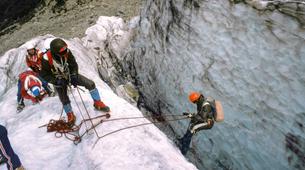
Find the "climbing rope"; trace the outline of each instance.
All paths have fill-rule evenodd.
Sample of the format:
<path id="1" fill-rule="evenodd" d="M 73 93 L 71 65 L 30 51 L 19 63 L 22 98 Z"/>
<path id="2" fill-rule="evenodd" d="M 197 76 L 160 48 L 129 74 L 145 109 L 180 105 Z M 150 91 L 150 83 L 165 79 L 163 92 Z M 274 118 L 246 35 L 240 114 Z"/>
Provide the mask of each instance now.
<path id="1" fill-rule="evenodd" d="M 94 125 L 91 119 L 88 111 L 86 107 L 83 99 L 80 92 L 78 87 L 76 87 L 77 89 L 77 91 L 79 95 L 81 100 L 86 112 L 90 122 L 91 122 L 91 125 L 94 126 Z M 93 129 L 99 139 L 99 135 L 96 130 L 95 127 Z M 110 114 L 109 115 L 110 117 Z"/>
<path id="2" fill-rule="evenodd" d="M 81 110 L 78 104 L 75 96 L 72 90 L 71 86 L 68 86 L 70 91 L 71 91 L 71 93 L 73 97 L 74 101 L 76 105 L 83 120 L 85 119 Z M 85 122 L 86 131 L 88 129 L 87 125 Z M 85 105 L 84 107 L 86 108 Z"/>
<path id="3" fill-rule="evenodd" d="M 71 127 L 65 120 L 61 119 L 57 120 L 51 119 L 48 124 L 43 125 L 38 128 L 47 127 L 47 132 L 55 132 L 55 137 L 59 138 L 63 136 L 64 136 L 69 140 L 73 141 L 74 144 L 79 144 L 83 136 L 100 124 L 104 122 L 103 118 L 104 118 L 108 119 L 110 116 L 111 115 L 107 113 L 107 114 L 100 115 L 92 118 L 84 119 L 81 121 L 79 125 L 74 125 Z M 79 131 L 84 123 L 88 121 L 91 121 L 101 118 L 96 124 L 92 124 L 92 126 L 88 128 L 81 134 L 80 135 Z"/>
<path id="4" fill-rule="evenodd" d="M 72 90 L 71 86 L 68 86 L 74 99 L 74 100 L 83 119 L 79 125 L 74 125 L 71 127 L 63 118 L 62 120 L 63 107 L 61 113 L 59 120 L 57 120 L 51 119 L 48 124 L 43 125 L 39 127 L 39 128 L 47 126 L 47 132 L 55 132 L 55 137 L 59 138 L 63 136 L 70 140 L 75 144 L 77 144 L 81 142 L 82 137 L 86 134 L 91 130 L 95 130 L 94 131 L 98 139 L 96 141 L 93 146 L 93 149 L 97 143 L 100 139 L 110 135 L 124 130 L 147 125 L 154 124 L 163 123 L 163 121 L 155 121 L 124 127 L 105 134 L 101 136 L 100 137 L 97 131 L 96 132 L 96 127 L 100 124 L 104 122 L 117 121 L 122 120 L 135 119 L 152 118 L 156 117 L 154 115 L 148 116 L 126 117 L 121 118 L 109 119 L 110 118 L 110 114 L 109 113 L 98 116 L 91 118 L 89 112 L 86 107 L 78 87 L 76 87 L 78 93 L 80 97 L 83 107 L 84 107 L 88 117 L 89 118 L 85 119 L 79 106 L 76 101 L 76 98 Z M 180 117 L 178 118 L 168 119 L 165 121 L 177 121 L 187 119 L 189 119 L 189 117 L 182 115 L 169 114 L 165 114 L 161 116 L 164 117 Z M 81 135 L 79 132 L 80 129 L 83 124 L 85 124 L 86 128 L 85 133 L 84 131 Z M 100 118 L 102 118 L 104 117 L 107 119 L 102 119 L 95 124 L 94 125 L 93 120 Z M 91 126 L 89 128 L 85 122 L 89 122 L 87 121 L 91 122 Z"/>
<path id="5" fill-rule="evenodd" d="M 150 118 L 154 118 L 155 116 L 156 115 L 151 115 L 149 116 L 144 116 L 128 117 L 124 117 L 118 118 L 108 119 L 103 122 L 106 122 L 113 121 L 122 120 L 135 119 Z M 185 117 L 185 115 L 168 114 L 167 114 L 163 114 L 162 117 L 181 117 L 181 116 Z M 160 122 L 160 123 L 163 121 L 157 121 L 155 122 Z"/>
<path id="6" fill-rule="evenodd" d="M 96 127 L 103 122 L 103 118 L 95 124 L 94 125 L 93 120 L 104 117 L 108 119 L 109 117 L 110 119 L 110 115 L 109 113 L 101 115 L 91 118 L 89 113 L 85 105 L 85 104 L 78 87 L 76 87 L 81 100 L 82 104 L 86 111 L 88 117 L 86 120 L 78 104 L 75 96 L 72 90 L 71 86 L 68 86 L 69 89 L 77 106 L 82 118 L 82 120 L 79 125 L 73 125 L 72 127 L 62 118 L 63 108 L 62 106 L 62 109 L 61 114 L 58 120 L 51 119 L 48 124 L 43 125 L 39 127 L 39 128 L 47 126 L 47 132 L 55 132 L 55 137 L 59 138 L 63 136 L 70 140 L 75 144 L 81 143 L 80 142 L 82 137 L 86 134 L 91 130 L 94 130 L 98 138 L 99 138 L 99 136 L 96 130 Z M 85 124 L 86 128 L 85 132 L 82 134 L 78 133 L 80 129 L 83 124 Z M 89 128 L 86 123 L 87 122 L 91 122 L 91 126 Z"/>
<path id="7" fill-rule="evenodd" d="M 153 121 L 151 122 L 143 123 L 135 125 L 129 126 L 112 131 L 103 135 L 99 137 L 98 138 L 94 144 L 93 147 L 94 148 L 97 143 L 100 139 L 113 134 L 121 131 L 137 127 L 142 126 L 153 124 L 157 124 L 162 123 L 164 122 L 157 121 Z M 132 117 L 120 118 L 104 120 L 103 122 L 107 122 L 121 120 L 132 119 L 136 119 L 152 117 L 153 116 L 143 116 L 141 117 Z M 162 115 L 166 117 L 168 116 L 172 116 L 179 117 L 181 118 L 178 118 L 166 120 L 168 122 L 173 121 L 177 121 L 187 119 L 189 119 L 190 118 L 184 115 L 175 115 L 171 114 L 169 115 Z"/>
<path id="8" fill-rule="evenodd" d="M 107 122 L 123 120 L 138 119 L 148 118 L 154 116 L 144 116 L 132 117 L 128 117 L 109 119 L 110 118 L 110 114 L 108 113 L 106 114 L 101 115 L 91 118 L 83 119 L 79 125 L 74 125 L 70 127 L 65 120 L 61 119 L 57 120 L 51 119 L 48 124 L 43 125 L 39 127 L 39 128 L 47 126 L 47 132 L 54 132 L 55 130 L 55 137 L 59 138 L 63 136 L 64 136 L 69 140 L 73 141 L 74 144 L 77 144 L 81 142 L 82 137 L 86 134 L 91 130 L 95 129 L 99 124 Z M 151 122 L 143 123 L 135 125 L 129 126 L 112 131 L 101 136 L 97 136 L 98 138 L 94 144 L 93 149 L 100 139 L 118 132 L 129 129 L 133 128 L 152 124 L 157 124 L 162 123 L 164 122 L 157 121 L 153 121 Z M 184 115 L 165 114 L 163 117 L 179 117 L 177 118 L 169 119 L 165 120 L 168 122 L 173 121 L 177 121 L 186 119 L 190 118 Z M 92 124 L 91 127 L 87 128 L 86 129 L 82 134 L 78 133 L 84 123 L 88 122 L 89 120 Z M 100 119 L 98 118 L 102 118 L 95 124 L 94 125 L 93 120 Z M 107 119 L 102 119 L 105 117 Z"/>

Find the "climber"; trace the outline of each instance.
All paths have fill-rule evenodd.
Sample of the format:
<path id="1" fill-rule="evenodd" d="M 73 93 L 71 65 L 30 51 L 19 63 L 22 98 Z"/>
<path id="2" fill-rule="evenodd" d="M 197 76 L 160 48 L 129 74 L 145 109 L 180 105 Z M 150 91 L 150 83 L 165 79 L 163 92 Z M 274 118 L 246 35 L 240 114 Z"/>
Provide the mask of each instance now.
<path id="1" fill-rule="evenodd" d="M 10 142 L 7 135 L 8 135 L 7 129 L 4 126 L 0 125 L 0 156 L 1 160 L 7 164 L 7 169 L 10 170 L 24 170 L 24 168 L 22 165 L 20 160 L 18 156 L 13 150 L 10 144 Z"/>
<path id="2" fill-rule="evenodd" d="M 26 46 L 27 50 L 26 61 L 27 66 L 33 70 L 34 72 L 39 73 L 39 72 L 41 68 L 41 60 L 43 56 L 44 53 L 40 51 L 40 50 L 35 47 L 36 45 L 32 43 L 31 43 Z"/>
<path id="3" fill-rule="evenodd" d="M 59 98 L 68 117 L 67 123 L 71 126 L 73 126 L 76 120 L 76 116 L 73 113 L 69 98 L 67 94 L 67 88 L 73 85 L 74 87 L 81 86 L 85 86 L 85 88 L 89 90 L 91 96 L 94 102 L 93 106 L 98 110 L 108 112 L 110 111 L 109 107 L 107 106 L 101 101 L 98 89 L 96 87 L 93 81 L 78 73 L 78 65 L 72 53 L 68 47 L 65 41 L 59 38 L 55 38 L 57 39 L 52 40 L 50 44 L 50 48 L 43 57 L 42 61 L 42 65 L 40 73 L 41 77 L 50 83 L 54 84 L 59 96 Z"/>
<path id="4" fill-rule="evenodd" d="M 45 52 L 43 52 L 36 48 L 36 44 L 32 43 L 28 43 L 26 46 L 27 52 L 26 59 L 26 63 L 28 67 L 32 70 L 37 73 L 39 73 L 41 69 L 41 61 L 43 56 Z M 48 89 L 50 89 L 49 97 L 53 97 L 55 96 L 55 92 L 52 89 L 51 85 L 48 84 Z M 41 76 L 40 79 L 42 80 Z"/>
<path id="5" fill-rule="evenodd" d="M 213 98 L 209 97 L 205 98 L 204 95 L 201 94 L 197 92 L 191 92 L 189 95 L 189 100 L 193 103 L 197 105 L 197 113 L 183 113 L 183 115 L 185 115 L 191 119 L 190 123 L 188 127 L 187 131 L 184 136 L 180 139 L 179 140 L 179 146 L 182 153 L 184 155 L 186 154 L 190 146 L 190 143 L 193 135 L 202 130 L 207 130 L 212 128 L 214 124 L 214 121 L 219 122 L 223 121 L 224 117 L 224 116 L 221 104 L 219 101 L 215 101 Z"/>
<path id="6" fill-rule="evenodd" d="M 39 78 L 38 74 L 33 71 L 30 70 L 20 73 L 19 76 L 18 84 L 17 101 L 17 112 L 21 112 L 25 106 L 24 102 L 24 98 L 31 100 L 34 104 L 37 103 L 42 100 L 45 95 L 48 94 L 51 96 L 52 90 L 51 91 L 48 87 L 48 83 Z"/>

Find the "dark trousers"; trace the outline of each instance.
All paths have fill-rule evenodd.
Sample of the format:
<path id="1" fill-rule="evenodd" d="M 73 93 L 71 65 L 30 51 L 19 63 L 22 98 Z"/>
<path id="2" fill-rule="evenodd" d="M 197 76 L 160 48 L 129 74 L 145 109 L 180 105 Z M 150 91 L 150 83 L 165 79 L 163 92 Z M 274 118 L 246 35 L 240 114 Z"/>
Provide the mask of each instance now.
<path id="1" fill-rule="evenodd" d="M 7 131 L 5 127 L 1 125 L 0 126 L 0 155 L 2 158 L 3 161 L 7 163 L 7 166 L 8 170 L 12 170 L 21 166 L 21 163 L 19 157 L 16 155 L 11 146 L 9 140 L 7 136 Z"/>
<path id="2" fill-rule="evenodd" d="M 95 89 L 95 83 L 91 80 L 87 78 L 80 74 L 78 74 L 77 85 L 82 86 L 83 86 L 90 91 L 94 89 Z M 59 98 L 63 105 L 69 104 L 70 102 L 69 98 L 67 94 L 67 90 L 68 86 L 62 86 L 60 87 L 55 87 L 58 93 Z"/>
<path id="3" fill-rule="evenodd" d="M 189 131 L 191 130 L 187 130 L 186 134 L 180 139 L 179 138 L 180 145 L 180 149 L 182 154 L 185 155 L 186 155 L 186 154 L 190 147 L 190 145 L 192 138 L 193 134 Z"/>

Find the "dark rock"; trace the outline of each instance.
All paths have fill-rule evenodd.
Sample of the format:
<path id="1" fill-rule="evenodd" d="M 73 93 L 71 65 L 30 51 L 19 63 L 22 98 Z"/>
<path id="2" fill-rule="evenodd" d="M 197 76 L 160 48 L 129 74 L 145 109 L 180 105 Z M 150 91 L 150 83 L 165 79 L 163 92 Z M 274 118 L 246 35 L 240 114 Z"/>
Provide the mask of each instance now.
<path id="1" fill-rule="evenodd" d="M 302 137 L 291 133 L 287 133 L 285 136 L 285 142 L 286 150 L 288 154 L 287 159 L 290 165 L 295 168 L 297 169 L 301 169 L 305 167 L 305 138 Z"/>
<path id="2" fill-rule="evenodd" d="M 21 0 L 23 1 L 17 0 L 1 0 L 0 3 L 0 30 L 4 29 L 6 27 L 12 23 L 20 20 L 26 18 L 24 17 L 28 17 L 42 1 L 43 0 Z"/>

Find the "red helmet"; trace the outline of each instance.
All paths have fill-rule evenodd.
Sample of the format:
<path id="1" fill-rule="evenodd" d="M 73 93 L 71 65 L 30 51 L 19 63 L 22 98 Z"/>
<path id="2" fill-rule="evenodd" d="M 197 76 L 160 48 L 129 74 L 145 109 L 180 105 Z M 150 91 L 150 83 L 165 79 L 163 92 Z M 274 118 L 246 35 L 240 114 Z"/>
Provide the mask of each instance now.
<path id="1" fill-rule="evenodd" d="M 68 47 L 65 41 L 59 38 L 55 38 L 57 39 L 52 40 L 50 44 L 50 49 L 53 55 L 54 54 L 62 56 L 68 53 Z"/>
<path id="2" fill-rule="evenodd" d="M 200 97 L 202 95 L 200 93 L 196 92 L 191 92 L 189 95 L 189 99 L 192 103 L 196 103 Z"/>

